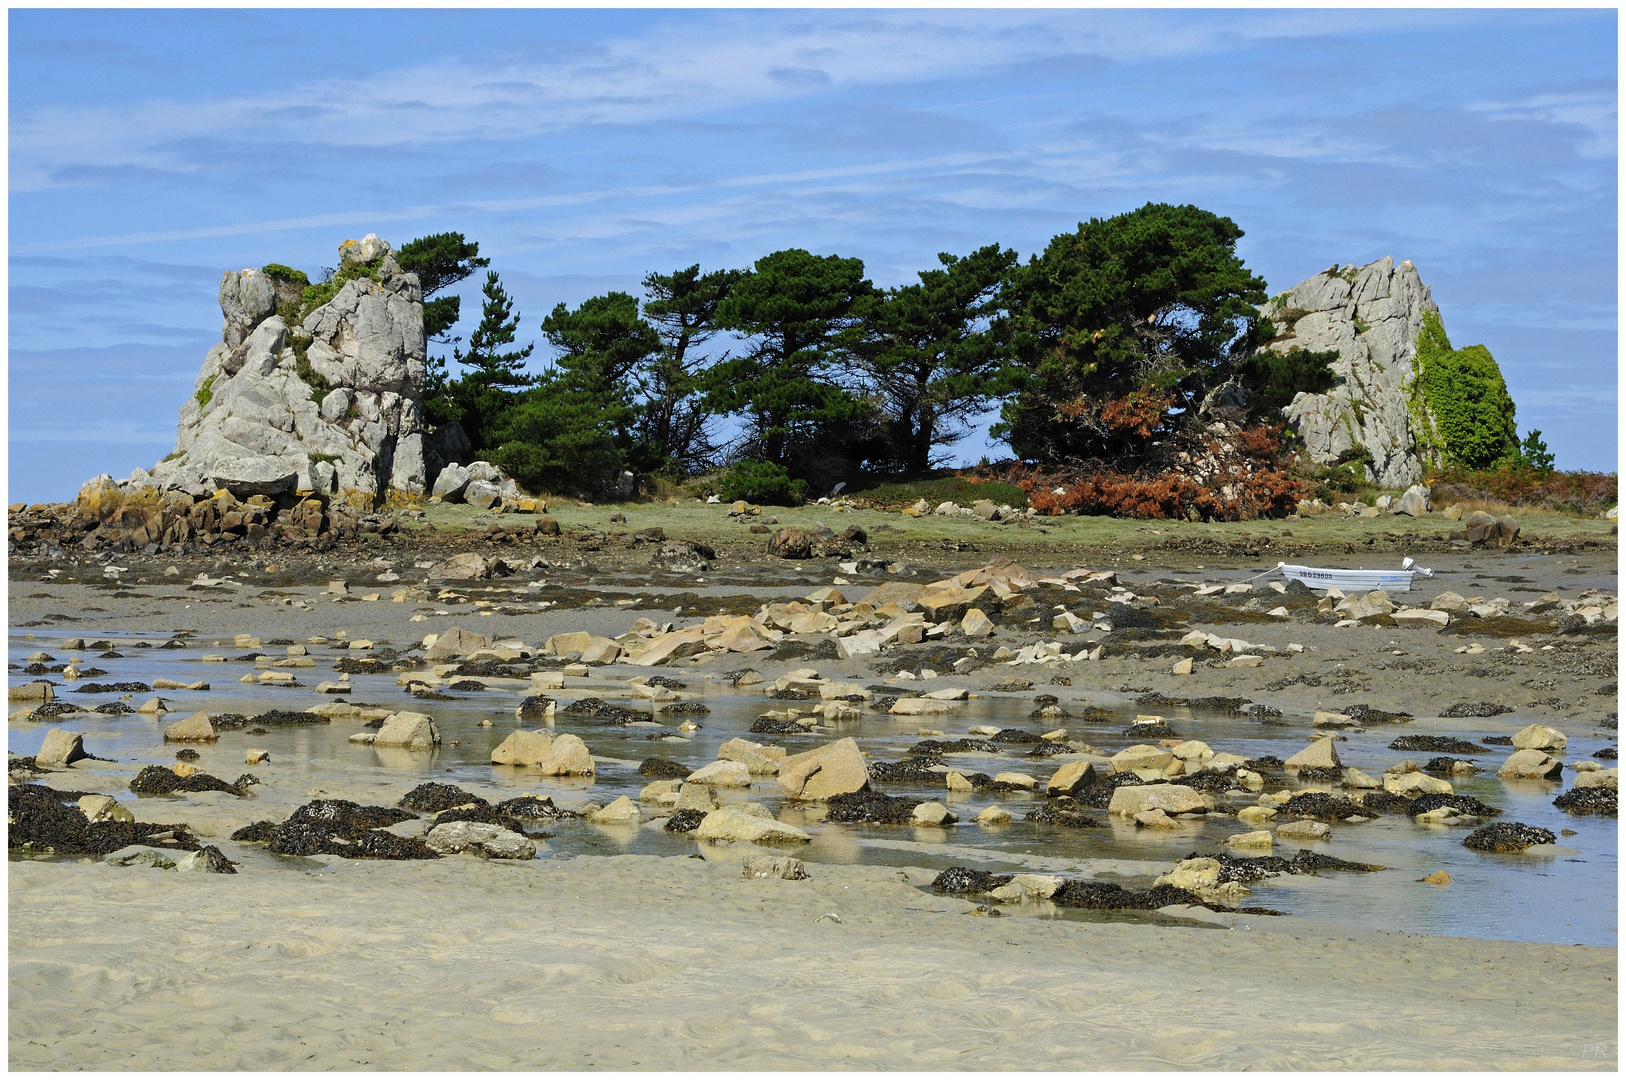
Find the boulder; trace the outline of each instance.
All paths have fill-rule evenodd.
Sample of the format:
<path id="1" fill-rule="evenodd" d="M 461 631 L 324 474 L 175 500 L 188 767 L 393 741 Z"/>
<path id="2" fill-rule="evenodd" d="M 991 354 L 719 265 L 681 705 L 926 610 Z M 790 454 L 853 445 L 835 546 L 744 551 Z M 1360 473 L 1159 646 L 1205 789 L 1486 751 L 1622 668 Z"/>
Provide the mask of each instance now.
<path id="1" fill-rule="evenodd" d="M 1137 744 L 1115 754 L 1110 760 L 1110 771 L 1116 773 L 1128 773 L 1146 770 L 1163 771 L 1174 759 L 1173 754 L 1161 748 L 1144 744 Z"/>
<path id="2" fill-rule="evenodd" d="M 771 536 L 769 548 L 770 553 L 784 559 L 806 559 L 812 556 L 812 539 L 805 530 L 794 527 L 782 527 Z"/>
<path id="3" fill-rule="evenodd" d="M 486 559 L 474 553 L 460 553 L 449 558 L 430 569 L 429 575 L 432 580 L 447 581 L 460 581 L 481 580 L 491 576 L 492 568 Z"/>
<path id="4" fill-rule="evenodd" d="M 211 845 L 204 845 L 198 850 L 176 858 L 174 869 L 178 872 L 236 874 L 235 866 L 218 848 Z"/>
<path id="5" fill-rule="evenodd" d="M 1590 788 L 1605 788 L 1611 790 L 1618 790 L 1618 767 L 1607 769 L 1599 769 L 1578 773 L 1574 780 L 1574 787 L 1579 789 Z"/>
<path id="6" fill-rule="evenodd" d="M 969 608 L 962 618 L 960 627 L 962 634 L 969 638 L 975 638 L 986 637 L 994 633 L 995 627 L 993 623 L 980 608 Z"/>
<path id="7" fill-rule="evenodd" d="M 713 787 L 705 785 L 697 785 L 684 782 L 679 785 L 673 808 L 677 810 L 696 810 L 708 812 L 722 805 Z"/>
<path id="8" fill-rule="evenodd" d="M 549 733 L 542 731 L 529 731 L 521 730 L 510 733 L 491 753 L 491 763 L 515 766 L 533 766 L 547 758 L 554 740 Z"/>
<path id="9" fill-rule="evenodd" d="M 1512 738 L 1512 745 L 1519 750 L 1538 750 L 1562 753 L 1567 748 L 1567 737 L 1555 729 L 1538 724 L 1532 723 L 1514 734 Z"/>
<path id="10" fill-rule="evenodd" d="M 207 713 L 199 712 L 184 719 L 168 725 L 163 730 L 163 739 L 167 742 L 215 742 L 218 736 Z"/>
<path id="11" fill-rule="evenodd" d="M 718 750 L 719 761 L 744 763 L 752 775 L 776 776 L 786 756 L 785 748 L 758 744 L 742 738 L 734 738 L 722 744 Z"/>
<path id="12" fill-rule="evenodd" d="M 1524 779 L 1557 780 L 1562 776 L 1563 763 L 1539 750 L 1531 749 L 1525 749 L 1514 752 L 1498 770 L 1498 776 L 1504 779 Z"/>
<path id="13" fill-rule="evenodd" d="M 1414 798 L 1427 794 L 1453 794 L 1454 790 L 1451 783 L 1419 771 L 1399 774 L 1386 774 L 1383 780 L 1383 789 L 1387 792 L 1400 795 L 1407 798 Z"/>
<path id="14" fill-rule="evenodd" d="M 958 818 L 942 804 L 934 801 L 929 801 L 916 805 L 912 814 L 912 821 L 914 825 L 941 827 L 951 825 L 957 822 Z"/>
<path id="15" fill-rule="evenodd" d="M 690 785 L 714 787 L 749 787 L 751 783 L 751 771 L 746 763 L 732 760 L 719 760 L 711 763 L 691 773 L 686 782 Z"/>
<path id="16" fill-rule="evenodd" d="M 1207 805 L 1200 793 L 1188 786 L 1162 783 L 1119 787 L 1115 790 L 1108 807 L 1108 813 L 1119 816 L 1132 817 L 1149 810 L 1159 809 L 1168 814 L 1195 813 L 1206 813 Z"/>
<path id="17" fill-rule="evenodd" d="M 490 648 L 494 641 L 489 637 L 462 630 L 454 626 L 440 633 L 426 651 L 425 659 L 432 663 L 465 656 L 478 650 Z"/>
<path id="18" fill-rule="evenodd" d="M 642 815 L 636 803 L 624 794 L 605 807 L 591 813 L 588 820 L 593 824 L 610 825 L 636 825 L 641 823 Z"/>
<path id="19" fill-rule="evenodd" d="M 1046 784 L 1046 794 L 1052 797 L 1076 795 L 1096 783 L 1097 775 L 1092 763 L 1075 761 L 1062 765 Z"/>
<path id="20" fill-rule="evenodd" d="M 698 840 L 713 842 L 744 842 L 764 844 L 789 844 L 810 842 L 811 836 L 803 831 L 775 820 L 764 806 L 748 803 L 727 806 L 709 812 L 695 831 Z"/>
<path id="21" fill-rule="evenodd" d="M 1331 827 L 1326 823 L 1310 820 L 1286 822 L 1275 829 L 1276 837 L 1282 839 L 1309 840 L 1324 840 L 1331 836 Z"/>
<path id="22" fill-rule="evenodd" d="M 1267 830 L 1258 830 L 1250 832 L 1230 835 L 1221 842 L 1223 846 L 1231 848 L 1250 849 L 1270 849 L 1273 845 L 1273 835 Z"/>
<path id="23" fill-rule="evenodd" d="M 81 734 L 53 728 L 48 731 L 39 750 L 35 756 L 35 764 L 42 767 L 63 767 L 89 756 L 83 747 L 83 738 Z"/>
<path id="24" fill-rule="evenodd" d="M 1284 768 L 1296 771 L 1310 769 L 1342 769 L 1342 764 L 1338 756 L 1335 739 L 1331 738 L 1318 738 L 1284 762 Z"/>
<path id="25" fill-rule="evenodd" d="M 413 712 L 398 712 L 389 716 L 378 731 L 373 743 L 374 747 L 394 747 L 412 750 L 428 750 L 440 744 L 441 738 L 436 725 L 432 718 L 425 714 Z"/>
<path id="26" fill-rule="evenodd" d="M 586 745 L 580 738 L 572 734 L 562 734 L 555 738 L 546 755 L 535 763 L 544 776 L 591 776 L 596 774 L 595 765 Z"/>
<path id="27" fill-rule="evenodd" d="M 134 814 L 110 796 L 99 794 L 91 794 L 80 797 L 77 804 L 80 810 L 92 824 L 101 821 L 134 822 Z"/>
<path id="28" fill-rule="evenodd" d="M 1154 885 L 1168 885 L 1191 892 L 1201 894 L 1213 889 L 1219 884 L 1222 866 L 1217 859 L 1201 857 L 1184 860 L 1172 871 L 1155 879 Z"/>
<path id="29" fill-rule="evenodd" d="M 781 764 L 778 778 L 786 798 L 813 801 L 828 799 L 834 795 L 864 791 L 869 787 L 868 771 L 855 739 L 848 737 L 804 753 L 787 757 Z"/>
<path id="30" fill-rule="evenodd" d="M 1396 503 L 1392 507 L 1392 513 L 1405 514 L 1414 517 L 1420 517 L 1430 513 L 1430 489 L 1427 485 L 1415 484 L 1408 488 Z"/>
<path id="31" fill-rule="evenodd" d="M 496 825 L 469 821 L 456 821 L 436 826 L 428 831 L 424 839 L 425 844 L 440 855 L 466 854 L 489 859 L 511 859 L 528 860 L 535 857 L 537 850 L 536 844 L 524 835 Z"/>
<path id="32" fill-rule="evenodd" d="M 1016 903 L 1035 902 L 1050 899 L 1061 887 L 1065 879 L 1058 876 L 1033 874 L 1016 874 L 1009 883 L 991 890 L 987 895 L 1002 903 Z"/>

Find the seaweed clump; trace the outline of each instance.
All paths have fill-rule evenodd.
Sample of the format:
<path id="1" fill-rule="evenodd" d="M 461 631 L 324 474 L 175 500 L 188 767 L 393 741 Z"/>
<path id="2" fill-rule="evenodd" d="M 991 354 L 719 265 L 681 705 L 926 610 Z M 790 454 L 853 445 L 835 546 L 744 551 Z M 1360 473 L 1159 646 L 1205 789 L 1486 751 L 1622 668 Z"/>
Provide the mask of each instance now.
<path id="1" fill-rule="evenodd" d="M 1553 805 L 1566 812 L 1577 815 L 1595 815 L 1614 818 L 1618 816 L 1618 794 L 1615 789 L 1599 787 L 1591 788 L 1576 788 L 1562 794 L 1554 800 Z"/>
<path id="2" fill-rule="evenodd" d="M 677 833 L 689 832 L 697 829 L 704 819 L 706 812 L 698 809 L 682 809 L 674 812 L 668 819 L 663 827 L 665 831 Z"/>
<path id="3" fill-rule="evenodd" d="M 1407 735 L 1396 738 L 1389 745 L 1389 749 L 1408 752 L 1423 752 L 1445 754 L 1482 754 L 1486 752 L 1480 745 L 1457 738 L 1425 735 Z"/>
<path id="4" fill-rule="evenodd" d="M 1463 846 L 1477 851 L 1502 853 L 1521 852 L 1532 846 L 1556 843 L 1556 836 L 1551 831 L 1517 822 L 1487 824 L 1473 831 L 1463 842 Z"/>
<path id="5" fill-rule="evenodd" d="M 35 784 L 22 784 L 8 788 L 8 849 L 63 855 L 104 855 L 137 843 L 189 851 L 197 850 L 198 845 L 186 824 L 104 821 L 92 823 L 78 807 L 64 804 L 64 799 L 78 797 L 78 793 L 66 793 Z"/>
<path id="6" fill-rule="evenodd" d="M 944 780 L 944 774 L 933 770 L 930 766 L 942 764 L 938 760 L 930 758 L 909 758 L 896 762 L 877 761 L 868 764 L 868 772 L 871 780 L 878 781 L 931 783 L 941 785 Z"/>
<path id="7" fill-rule="evenodd" d="M 654 757 L 643 760 L 636 771 L 641 775 L 659 779 L 685 779 L 694 771 L 689 767 L 666 758 Z"/>
<path id="8" fill-rule="evenodd" d="M 829 822 L 846 823 L 909 824 L 913 819 L 913 811 L 920 801 L 900 797 L 888 796 L 872 790 L 834 795 L 829 800 L 825 820 Z"/>
<path id="9" fill-rule="evenodd" d="M 1023 819 L 1027 822 L 1071 828 L 1097 828 L 1103 824 L 1092 815 L 1084 812 L 1087 805 L 1070 797 L 1062 796 L 1027 814 Z"/>
<path id="10" fill-rule="evenodd" d="M 130 783 L 131 792 L 141 795 L 169 795 L 179 792 L 223 791 L 242 797 L 245 793 L 240 782 L 233 784 L 206 773 L 198 772 L 182 778 L 171 769 L 156 765 L 148 765 Z"/>
<path id="11" fill-rule="evenodd" d="M 940 893 L 959 895 L 985 893 L 1008 884 L 1015 878 L 1012 874 L 995 874 L 963 867 L 952 867 L 938 874 L 931 884 L 931 888 Z"/>
<path id="12" fill-rule="evenodd" d="M 266 842 L 271 853 L 304 856 L 328 854 L 344 857 L 392 860 L 430 859 L 440 857 L 420 839 L 403 837 L 384 831 L 389 826 L 413 818 L 412 814 L 396 808 L 360 805 L 347 800 L 317 800 L 297 808 L 285 823 L 256 822 L 232 834 L 232 839 L 241 842 Z"/>
<path id="13" fill-rule="evenodd" d="M 1355 817 L 1370 817 L 1371 813 L 1367 808 L 1348 799 L 1321 792 L 1299 792 L 1279 807 L 1280 813 L 1291 818 L 1308 818 L 1329 822 Z"/>
<path id="14" fill-rule="evenodd" d="M 399 806 L 411 811 L 434 814 L 456 807 L 472 805 L 477 806 L 488 806 L 488 801 L 455 785 L 427 782 L 416 787 L 401 798 Z"/>

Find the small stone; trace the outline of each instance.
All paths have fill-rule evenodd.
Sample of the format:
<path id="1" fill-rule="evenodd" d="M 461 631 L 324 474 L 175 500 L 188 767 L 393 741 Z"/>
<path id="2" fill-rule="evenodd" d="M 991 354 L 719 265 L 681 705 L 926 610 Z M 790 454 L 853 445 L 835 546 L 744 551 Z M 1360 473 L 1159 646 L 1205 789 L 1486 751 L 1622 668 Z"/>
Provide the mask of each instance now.
<path id="1" fill-rule="evenodd" d="M 1190 675 L 1193 669 L 1193 658 L 1187 657 L 1174 664 L 1171 670 L 1171 674 L 1179 676 Z"/>
<path id="2" fill-rule="evenodd" d="M 1278 812 L 1274 807 L 1248 806 L 1240 809 L 1236 815 L 1239 822 L 1250 825 L 1264 823 L 1276 817 Z"/>
<path id="3" fill-rule="evenodd" d="M 974 790 L 972 783 L 962 774 L 957 771 L 951 770 L 944 774 L 947 790 L 959 792 L 970 792 Z"/>
<path id="4" fill-rule="evenodd" d="M 977 815 L 976 821 L 983 826 L 999 825 L 1008 824 L 1012 819 L 1012 813 L 997 805 L 991 805 Z"/>
<path id="5" fill-rule="evenodd" d="M 1433 873 L 1422 879 L 1423 882 L 1436 886 L 1446 886 L 1452 884 L 1453 878 L 1446 872 L 1442 870 Z"/>
<path id="6" fill-rule="evenodd" d="M 1286 823 L 1277 827 L 1276 836 L 1283 839 L 1324 840 L 1331 836 L 1331 827 L 1325 823 L 1321 822 L 1305 820 Z"/>
<path id="7" fill-rule="evenodd" d="M 271 755 L 268 750 L 250 748 L 245 751 L 245 763 L 249 766 L 268 763 L 271 761 Z"/>
<path id="8" fill-rule="evenodd" d="M 1273 836 L 1268 830 L 1258 830 L 1250 832 L 1230 835 L 1221 842 L 1223 846 L 1234 848 L 1261 849 L 1267 849 L 1273 847 Z"/>
<path id="9" fill-rule="evenodd" d="M 163 739 L 167 742 L 212 742 L 217 740 L 218 736 L 207 713 L 199 712 L 185 719 L 166 726 L 163 731 Z"/>
<path id="10" fill-rule="evenodd" d="M 622 795 L 607 806 L 591 814 L 589 821 L 595 824 L 619 825 L 638 824 L 642 821 L 642 815 L 636 804 L 629 797 Z"/>

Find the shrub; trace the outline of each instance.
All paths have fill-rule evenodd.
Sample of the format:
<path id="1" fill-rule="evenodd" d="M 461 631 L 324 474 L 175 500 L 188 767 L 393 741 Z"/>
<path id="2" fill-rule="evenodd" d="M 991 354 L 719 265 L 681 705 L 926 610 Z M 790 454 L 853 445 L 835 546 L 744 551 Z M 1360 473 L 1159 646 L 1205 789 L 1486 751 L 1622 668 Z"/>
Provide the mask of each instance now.
<path id="1" fill-rule="evenodd" d="M 720 480 L 720 491 L 723 499 L 730 502 L 738 500 L 769 505 L 796 505 L 803 501 L 806 490 L 806 482 L 800 479 L 792 480 L 785 468 L 775 463 L 746 461 L 735 464 Z"/>
<path id="2" fill-rule="evenodd" d="M 1015 484 L 999 480 L 982 480 L 961 475 L 911 481 L 889 481 L 848 489 L 847 493 L 860 503 L 882 508 L 906 506 L 923 498 L 934 506 L 946 500 L 968 505 L 984 499 L 998 504 L 1021 508 L 1027 505 L 1027 493 Z"/>
<path id="3" fill-rule="evenodd" d="M 382 256 L 369 262 L 349 265 L 342 268 L 327 281 L 309 285 L 302 291 L 298 315 L 301 319 L 312 311 L 331 301 L 345 283 L 356 278 L 365 277 L 377 281 L 382 263 Z"/>
<path id="4" fill-rule="evenodd" d="M 215 375 L 210 375 L 202 384 L 196 392 L 195 397 L 200 408 L 206 408 L 212 399 L 212 384 L 215 378 Z"/>
<path id="5" fill-rule="evenodd" d="M 1332 388 L 1337 378 L 1329 366 L 1339 356 L 1336 350 L 1318 352 L 1297 348 L 1285 353 L 1279 353 L 1263 350 L 1237 364 L 1237 373 L 1241 382 L 1250 392 L 1249 410 L 1254 416 L 1267 420 L 1280 420 L 1282 408 L 1290 404 L 1298 392 L 1323 393 Z"/>
<path id="6" fill-rule="evenodd" d="M 1412 420 L 1424 443 L 1443 453 L 1445 461 L 1476 469 L 1490 468 L 1518 456 L 1519 446 L 1514 418 L 1515 408 L 1495 359 L 1482 344 L 1453 349 L 1437 314 L 1426 312 L 1418 335 L 1412 392 Z M 1434 422 L 1431 428 L 1424 411 Z"/>
<path id="7" fill-rule="evenodd" d="M 1439 506 L 1454 501 L 1480 500 L 1592 516 L 1618 503 L 1618 483 L 1616 474 L 1581 472 L 1546 472 L 1512 463 L 1490 470 L 1473 470 L 1458 466 L 1449 466 L 1431 473 L 1427 481 L 1432 487 L 1431 499 Z"/>
<path id="8" fill-rule="evenodd" d="M 310 283 L 306 273 L 283 264 L 271 263 L 261 267 L 262 272 L 274 280 L 291 282 L 307 287 Z"/>

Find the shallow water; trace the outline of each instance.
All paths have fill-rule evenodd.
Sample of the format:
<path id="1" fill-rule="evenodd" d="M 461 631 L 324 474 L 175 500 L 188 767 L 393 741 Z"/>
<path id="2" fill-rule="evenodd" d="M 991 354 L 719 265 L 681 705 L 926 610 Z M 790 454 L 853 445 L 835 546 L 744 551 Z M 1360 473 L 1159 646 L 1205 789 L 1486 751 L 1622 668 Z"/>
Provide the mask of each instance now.
<path id="1" fill-rule="evenodd" d="M 1545 854 L 1486 855 L 1460 845 L 1469 829 L 1420 826 L 1392 815 L 1359 825 L 1335 825 L 1332 840 L 1305 844 L 1340 858 L 1385 865 L 1386 871 L 1271 878 L 1254 885 L 1247 904 L 1364 928 L 1568 944 L 1617 945 L 1617 821 L 1570 816 L 1550 804 L 1568 784 L 1502 783 L 1493 772 L 1511 748 L 1485 747 L 1479 776 L 1454 781 L 1457 792 L 1505 809 L 1501 819 L 1574 832 Z M 490 751 L 519 725 L 512 712 L 521 694 L 504 690 L 453 694 L 453 701 L 425 702 L 405 696 L 392 674 L 353 677 L 351 700 L 432 713 L 447 744 L 432 753 L 380 750 L 347 742 L 361 726 L 353 722 L 224 732 L 219 745 L 240 763 L 241 746 L 262 747 L 273 754 L 273 776 L 310 781 L 360 774 L 398 777 L 401 792 L 427 779 L 464 785 L 485 794 L 545 793 L 565 808 L 633 796 L 650 780 L 635 771 L 642 759 L 660 755 L 696 767 L 715 759 L 718 745 L 738 735 L 800 751 L 826 742 L 830 735 L 750 736 L 747 728 L 766 708 L 810 707 L 812 703 L 768 701 L 759 686 L 739 691 L 703 675 L 748 661 L 666 673 L 712 708 L 693 737 L 676 742 L 672 729 L 686 716 L 667 716 L 665 734 L 653 726 L 616 727 L 559 712 L 551 730 L 581 735 L 599 764 L 594 780 L 550 779 L 489 763 Z M 993 871 L 1034 871 L 1093 877 L 1141 888 L 1189 853 L 1212 854 L 1221 838 L 1249 829 L 1228 816 L 1167 831 L 1137 829 L 1098 812 L 1103 828 L 1075 830 L 1021 822 L 1044 797 L 980 793 L 950 798 L 941 786 L 881 783 L 886 793 L 942 800 L 965 822 L 996 801 L 1018 819 L 999 829 L 966 824 L 948 828 L 819 824 L 820 810 L 783 805 L 777 784 L 768 778 L 747 791 L 719 791 L 724 801 L 754 799 L 815 837 L 796 853 L 807 862 L 942 867 L 962 864 Z M 228 645 L 170 651 L 119 646 L 123 659 L 81 659 L 108 672 L 92 681 L 208 680 L 211 692 L 160 691 L 185 714 L 197 708 L 254 715 L 271 708 L 304 709 L 314 701 L 308 687 L 330 675 L 337 650 L 311 646 L 318 668 L 291 670 L 307 688 L 273 689 L 236 682 L 251 664 L 200 662 L 202 653 L 240 654 Z M 1136 710 L 1117 710 L 1106 723 L 1030 721 L 1033 695 L 1053 691 L 1065 707 L 1106 703 L 1075 675 L 1073 687 L 1035 686 L 1031 692 L 972 701 L 946 717 L 898 718 L 874 712 L 838 727 L 878 760 L 898 760 L 928 726 L 956 738 L 978 723 L 1040 731 L 1056 726 L 1110 754 L 1136 741 L 1122 734 Z M 1303 746 L 1312 729 L 1303 721 L 1266 725 L 1252 719 L 1164 710 L 1182 737 L 1202 739 L 1217 751 L 1286 758 Z M 545 859 L 624 852 L 690 856 L 703 848 L 692 836 L 666 833 L 657 826 L 610 828 L 572 821 L 549 823 Z M 1374 775 L 1407 756 L 1421 763 L 1431 755 L 1388 750 L 1387 743 L 1405 732 L 1449 735 L 1471 740 L 1520 728 L 1528 720 L 1508 714 L 1491 720 L 1426 721 L 1350 732 L 1338 748 L 1344 763 Z M 89 751 L 105 758 L 168 762 L 174 749 L 154 752 L 158 723 L 144 716 L 109 717 L 94 713 L 62 718 L 54 724 L 85 733 Z M 1061 763 L 1021 757 L 1026 747 L 1014 746 L 1001 755 L 950 755 L 945 761 L 963 772 L 1025 771 L 1043 780 Z M 1612 734 L 1560 722 L 1570 740 L 1565 760 L 1574 762 L 1616 742 Z M 620 705 L 612 679 L 574 680 L 568 690 L 549 693 L 563 702 L 594 695 Z M 992 668 L 931 685 L 990 686 L 1008 670 L 1042 684 L 1041 669 Z M 10 637 L 11 663 L 40 648 L 66 659 L 50 642 L 75 632 L 57 627 L 48 638 Z M 10 751 L 32 755 L 51 724 L 12 724 Z M 92 708 L 117 696 L 77 694 L 69 685 L 60 697 Z M 1418 879 L 1443 868 L 1455 881 L 1442 889 Z M 1291 857 L 1299 844 L 1282 841 L 1273 853 Z"/>

